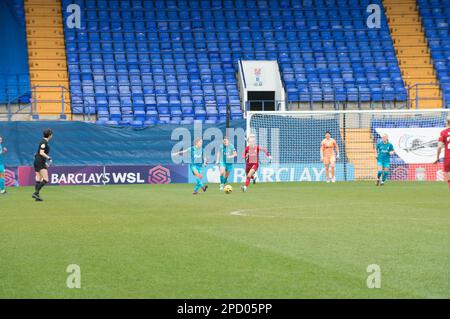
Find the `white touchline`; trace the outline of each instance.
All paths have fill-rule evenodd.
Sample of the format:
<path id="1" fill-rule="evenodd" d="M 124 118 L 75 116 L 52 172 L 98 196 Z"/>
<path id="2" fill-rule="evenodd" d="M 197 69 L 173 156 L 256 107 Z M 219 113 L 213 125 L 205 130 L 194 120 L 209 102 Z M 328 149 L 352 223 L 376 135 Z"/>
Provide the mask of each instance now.
<path id="1" fill-rule="evenodd" d="M 239 216 L 259 217 L 268 218 L 276 218 L 277 216 L 258 215 L 251 215 L 248 213 L 246 212 L 257 211 L 260 209 L 242 209 L 244 210 L 239 210 L 231 212 L 230 215 Z"/>
<path id="2" fill-rule="evenodd" d="M 266 215 L 251 214 L 251 212 L 256 212 L 267 211 L 269 208 L 257 208 L 253 209 L 245 209 L 233 211 L 228 214 L 235 216 L 253 217 L 264 218 L 276 218 L 299 219 L 305 219 L 328 220 L 344 220 L 342 219 L 349 220 L 347 219 L 356 220 L 379 220 L 402 221 L 422 221 L 420 222 L 428 221 L 432 221 L 434 222 L 438 220 L 431 218 L 422 218 L 412 217 L 400 218 L 381 216 L 302 216 Z M 280 209 L 292 209 L 295 207 L 281 207 Z"/>

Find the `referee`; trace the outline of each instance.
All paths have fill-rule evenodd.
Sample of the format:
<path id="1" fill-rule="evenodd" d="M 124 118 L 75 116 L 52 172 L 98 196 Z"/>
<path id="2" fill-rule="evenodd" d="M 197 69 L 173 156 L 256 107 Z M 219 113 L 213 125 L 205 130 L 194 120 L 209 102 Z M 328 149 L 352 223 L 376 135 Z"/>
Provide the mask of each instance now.
<path id="1" fill-rule="evenodd" d="M 50 153 L 49 142 L 53 136 L 52 129 L 46 129 L 43 133 L 43 139 L 39 143 L 38 149 L 35 155 L 34 164 L 35 173 L 36 178 L 35 191 L 32 196 L 36 201 L 43 201 L 39 194 L 41 189 L 47 184 L 49 180 L 48 173 L 48 168 L 52 162 L 52 160 L 48 153 Z"/>

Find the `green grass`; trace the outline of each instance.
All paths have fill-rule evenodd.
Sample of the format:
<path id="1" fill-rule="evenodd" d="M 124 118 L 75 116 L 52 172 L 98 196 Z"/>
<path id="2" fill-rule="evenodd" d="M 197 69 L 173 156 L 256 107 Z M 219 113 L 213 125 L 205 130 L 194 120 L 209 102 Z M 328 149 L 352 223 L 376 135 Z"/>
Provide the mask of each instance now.
<path id="1" fill-rule="evenodd" d="M 10 189 L 8 195 L 0 198 L 0 298 L 450 298 L 450 212 L 449 191 L 443 183 L 388 183 L 382 188 L 376 188 L 372 182 L 334 184 L 310 183 L 257 184 L 244 194 L 234 184 L 234 194 L 228 195 L 219 192 L 216 184 L 205 194 L 191 196 L 192 185 L 123 186 L 91 187 L 48 187 L 43 190 L 44 203 L 36 203 L 31 198 L 31 188 Z M 66 266 L 77 263 L 81 268 L 81 289 L 67 289 L 66 284 Z M 379 264 L 382 274 L 382 289 L 367 289 L 368 264 Z"/>

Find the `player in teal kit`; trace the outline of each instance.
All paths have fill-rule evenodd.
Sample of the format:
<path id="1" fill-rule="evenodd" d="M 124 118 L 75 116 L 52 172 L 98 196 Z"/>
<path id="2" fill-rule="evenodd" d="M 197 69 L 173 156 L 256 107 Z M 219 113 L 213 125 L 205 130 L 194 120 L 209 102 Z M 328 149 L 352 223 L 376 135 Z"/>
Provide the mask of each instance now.
<path id="1" fill-rule="evenodd" d="M 4 155 L 7 151 L 7 149 L 2 146 L 2 141 L 3 143 L 2 137 L 0 137 L 0 194 L 6 194 L 5 183 L 5 168 L 3 158 L 3 153 Z"/>
<path id="2" fill-rule="evenodd" d="M 186 153 L 190 153 L 190 170 L 196 179 L 196 183 L 194 189 L 193 195 L 197 195 L 200 188 L 206 193 L 208 186 L 203 184 L 202 180 L 203 176 L 202 174 L 203 168 L 206 164 L 206 159 L 204 155 L 202 144 L 202 138 L 196 138 L 194 142 L 194 146 L 191 147 L 183 151 L 173 153 L 173 155 L 181 155 Z"/>
<path id="3" fill-rule="evenodd" d="M 391 155 L 395 154 L 393 145 L 389 142 L 387 134 L 382 134 L 382 141 L 379 142 L 376 147 L 377 153 L 377 162 L 378 170 L 377 181 L 376 185 L 379 186 L 379 185 L 383 186 L 387 178 L 390 166 L 390 161 Z"/>
<path id="4" fill-rule="evenodd" d="M 238 156 L 234 145 L 230 144 L 228 139 L 229 138 L 225 136 L 223 140 L 223 144 L 219 146 L 219 151 L 217 154 L 216 164 L 219 165 L 220 173 L 220 190 L 223 191 L 224 187 L 227 182 L 229 176 L 233 169 L 234 158 Z"/>

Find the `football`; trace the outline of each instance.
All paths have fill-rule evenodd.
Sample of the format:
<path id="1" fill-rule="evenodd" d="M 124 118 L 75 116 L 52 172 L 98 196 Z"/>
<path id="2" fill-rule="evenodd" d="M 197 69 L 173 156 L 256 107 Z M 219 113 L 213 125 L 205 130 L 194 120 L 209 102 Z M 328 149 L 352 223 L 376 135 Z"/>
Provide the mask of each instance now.
<path id="1" fill-rule="evenodd" d="M 228 194 L 232 193 L 232 189 L 233 190 L 231 185 L 227 185 L 224 187 L 224 191 L 227 195 Z"/>

